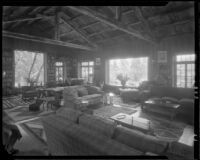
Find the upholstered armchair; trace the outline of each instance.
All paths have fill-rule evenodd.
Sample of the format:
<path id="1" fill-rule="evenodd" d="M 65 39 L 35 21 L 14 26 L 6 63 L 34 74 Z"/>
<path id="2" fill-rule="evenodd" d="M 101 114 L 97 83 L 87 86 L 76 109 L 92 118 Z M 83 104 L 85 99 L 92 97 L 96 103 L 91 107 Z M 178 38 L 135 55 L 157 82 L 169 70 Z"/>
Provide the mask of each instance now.
<path id="1" fill-rule="evenodd" d="M 79 109 L 83 107 L 87 107 L 93 105 L 97 105 L 102 103 L 102 99 L 103 97 L 102 93 L 103 93 L 99 87 L 91 86 L 68 86 L 70 87 L 66 87 L 63 92 L 64 104 L 65 107 L 73 108 L 75 109 Z M 86 102 L 88 103 L 85 103 Z"/>

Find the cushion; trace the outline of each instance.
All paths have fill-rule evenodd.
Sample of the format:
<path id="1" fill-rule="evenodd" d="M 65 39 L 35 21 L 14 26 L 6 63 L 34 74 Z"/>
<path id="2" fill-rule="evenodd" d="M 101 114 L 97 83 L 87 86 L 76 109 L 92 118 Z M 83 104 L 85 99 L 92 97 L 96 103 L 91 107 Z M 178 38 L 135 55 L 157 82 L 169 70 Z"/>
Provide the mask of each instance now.
<path id="1" fill-rule="evenodd" d="M 162 100 L 166 101 L 170 101 L 170 102 L 179 104 L 179 100 L 175 98 L 171 97 L 162 97 Z"/>
<path id="2" fill-rule="evenodd" d="M 179 101 L 181 104 L 193 104 L 194 106 L 194 99 L 188 99 L 184 98 Z"/>
<path id="3" fill-rule="evenodd" d="M 84 87 L 80 87 L 82 88 L 78 88 L 77 92 L 78 90 L 78 96 L 81 97 L 88 95 L 88 92 L 86 88 Z"/>
<path id="4" fill-rule="evenodd" d="M 70 108 L 62 107 L 56 111 L 56 115 L 59 116 L 60 116 L 67 119 L 68 120 L 73 121 L 71 122 L 77 123 L 78 122 L 78 118 L 82 113 L 80 111 Z"/>
<path id="5" fill-rule="evenodd" d="M 138 151 L 118 142 L 111 139 L 104 135 L 98 133 L 97 131 L 89 129 L 84 126 L 78 125 L 72 125 L 71 127 L 67 127 L 63 132 L 66 136 L 68 140 L 64 142 L 68 144 L 72 149 L 77 151 L 79 155 L 141 155 L 141 152 Z"/>
<path id="6" fill-rule="evenodd" d="M 167 143 L 159 140 L 155 137 L 153 136 L 147 135 L 139 131 L 131 129 L 124 127 L 121 126 L 117 127 L 114 135 L 114 139 L 115 139 L 120 142 L 138 150 L 145 152 L 149 152 L 161 154 L 159 153 L 163 153 L 167 146 Z"/>
<path id="7" fill-rule="evenodd" d="M 101 91 L 99 87 L 93 86 L 84 86 L 87 88 L 88 92 L 89 95 L 94 94 L 96 94 Z"/>
<path id="8" fill-rule="evenodd" d="M 190 158 L 194 156 L 194 151 L 193 147 L 189 146 L 186 145 L 178 142 L 171 142 L 169 146 L 169 148 L 167 152 L 175 154 L 181 156 L 186 157 L 190 157 Z"/>
<path id="9" fill-rule="evenodd" d="M 63 93 L 64 97 L 65 96 L 78 97 L 78 93 L 75 86 L 71 86 L 73 87 L 65 87 Z"/>
<path id="10" fill-rule="evenodd" d="M 151 98 L 150 99 L 150 100 L 159 101 L 163 100 L 162 99 L 158 97 L 153 97 Z"/>
<path id="11" fill-rule="evenodd" d="M 116 124 L 112 121 L 105 119 L 103 119 L 103 118 L 92 115 L 85 114 L 79 117 L 79 125 L 83 126 L 102 134 L 106 136 L 111 138 L 114 132 L 114 130 L 116 126 Z"/>

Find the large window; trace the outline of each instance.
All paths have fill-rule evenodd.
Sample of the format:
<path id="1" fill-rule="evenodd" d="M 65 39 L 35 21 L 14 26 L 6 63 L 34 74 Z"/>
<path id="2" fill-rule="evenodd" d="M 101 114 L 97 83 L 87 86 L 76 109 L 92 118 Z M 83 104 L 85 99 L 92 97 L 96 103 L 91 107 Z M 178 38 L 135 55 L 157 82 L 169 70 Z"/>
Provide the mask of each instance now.
<path id="1" fill-rule="evenodd" d="M 34 85 L 44 85 L 44 54 L 36 52 L 23 51 L 19 50 L 15 50 L 14 52 L 15 58 L 15 87 Z"/>
<path id="2" fill-rule="evenodd" d="M 91 83 L 93 83 L 94 73 L 94 62 L 93 61 L 90 61 L 86 62 L 81 62 L 81 78 L 84 78 L 85 81 Z"/>
<path id="3" fill-rule="evenodd" d="M 119 86 L 121 86 L 121 82 L 117 79 L 118 74 L 122 74 L 128 77 L 129 78 L 126 84 L 127 86 L 138 87 L 140 82 L 148 80 L 148 58 L 146 57 L 140 57 L 142 58 L 137 58 L 119 59 L 115 59 L 109 60 L 109 84 Z"/>
<path id="4" fill-rule="evenodd" d="M 195 67 L 194 63 L 195 59 L 195 55 L 193 54 L 189 54 L 191 55 L 177 55 L 176 58 L 176 86 L 179 87 L 188 88 L 192 88 L 194 85 Z"/>
<path id="5" fill-rule="evenodd" d="M 56 82 L 63 82 L 64 78 L 64 73 L 63 69 L 64 67 L 63 62 L 57 62 L 55 63 L 56 75 Z"/>

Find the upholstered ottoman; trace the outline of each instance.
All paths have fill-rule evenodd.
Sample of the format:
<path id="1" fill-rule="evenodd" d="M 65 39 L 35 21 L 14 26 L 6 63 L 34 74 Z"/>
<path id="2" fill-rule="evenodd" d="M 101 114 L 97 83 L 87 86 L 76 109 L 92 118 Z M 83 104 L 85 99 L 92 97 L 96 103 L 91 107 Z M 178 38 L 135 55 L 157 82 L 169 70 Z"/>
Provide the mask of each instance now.
<path id="1" fill-rule="evenodd" d="M 136 101 L 140 101 L 140 91 L 137 89 L 119 89 L 120 91 L 120 95 L 123 101 L 125 102 Z"/>

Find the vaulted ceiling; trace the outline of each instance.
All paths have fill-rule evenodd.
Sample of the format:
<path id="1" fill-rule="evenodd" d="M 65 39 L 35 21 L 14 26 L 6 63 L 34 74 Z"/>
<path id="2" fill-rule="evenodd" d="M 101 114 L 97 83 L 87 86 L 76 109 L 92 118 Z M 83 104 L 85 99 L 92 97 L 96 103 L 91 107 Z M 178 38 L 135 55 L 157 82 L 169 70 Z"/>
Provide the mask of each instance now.
<path id="1" fill-rule="evenodd" d="M 44 40 L 50 42 L 60 45 L 65 45 L 73 48 L 80 47 L 80 49 L 96 48 L 117 45 L 123 43 L 131 43 L 138 39 L 146 41 L 153 44 L 158 43 L 163 39 L 170 36 L 174 36 L 186 33 L 194 33 L 194 2 L 170 2 L 164 6 L 3 6 L 3 36 L 14 37 L 31 38 L 42 41 Z"/>

